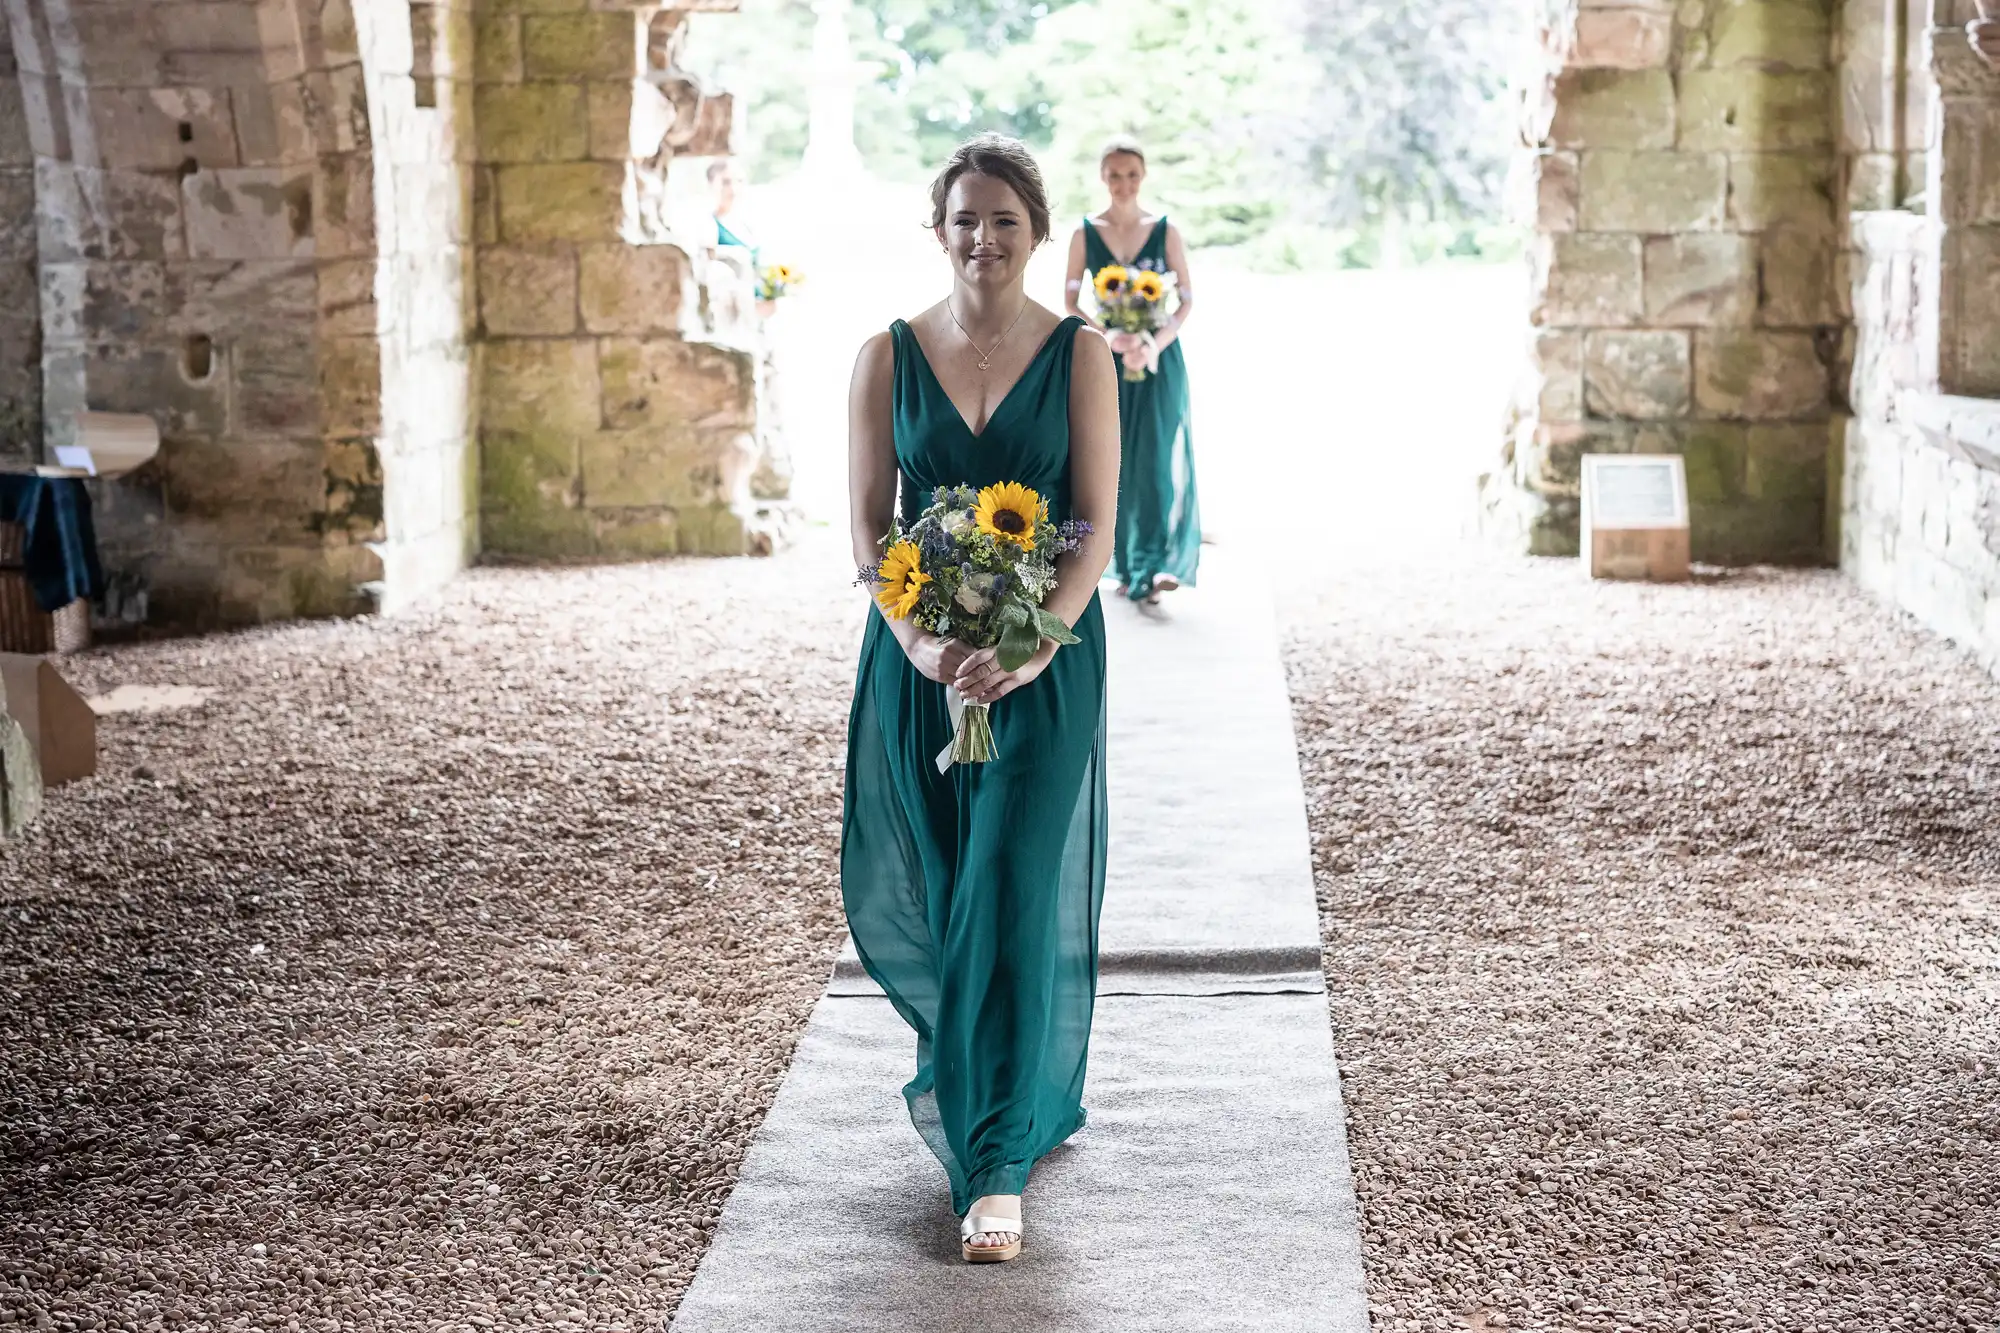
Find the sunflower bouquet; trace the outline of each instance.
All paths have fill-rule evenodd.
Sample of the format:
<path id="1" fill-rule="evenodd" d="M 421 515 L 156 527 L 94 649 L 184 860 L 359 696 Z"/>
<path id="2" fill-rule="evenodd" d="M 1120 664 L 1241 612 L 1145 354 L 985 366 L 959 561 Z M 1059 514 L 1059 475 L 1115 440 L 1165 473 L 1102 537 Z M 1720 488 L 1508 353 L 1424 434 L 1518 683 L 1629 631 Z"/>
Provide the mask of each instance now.
<path id="1" fill-rule="evenodd" d="M 1167 325 L 1169 314 L 1169 297 L 1177 291 L 1175 274 L 1150 258 L 1129 265 L 1109 264 L 1096 271 L 1093 282 L 1099 319 L 1108 329 L 1149 338 Z M 1150 373 L 1136 357 L 1123 357 L 1123 378 L 1133 382 L 1143 381 Z"/>
<path id="2" fill-rule="evenodd" d="M 802 271 L 785 264 L 773 263 L 761 267 L 758 271 L 756 281 L 756 298 L 761 301 L 775 301 L 786 295 L 791 287 L 805 280 Z"/>
<path id="3" fill-rule="evenodd" d="M 1044 637 L 1066 645 L 1079 642 L 1066 624 L 1042 605 L 1057 583 L 1056 559 L 1081 548 L 1092 528 L 1084 521 L 1051 522 L 1046 501 L 1028 487 L 1010 481 L 975 491 L 971 486 L 941 487 L 932 492 L 932 502 L 910 524 L 891 527 L 879 565 L 860 569 L 858 581 L 872 586 L 884 614 L 976 648 L 996 647 L 1000 669 L 1013 672 L 1033 657 Z M 949 686 L 946 699 L 954 715 L 954 741 L 936 758 L 940 772 L 954 762 L 983 763 L 995 756 L 988 705 L 967 703 Z"/>

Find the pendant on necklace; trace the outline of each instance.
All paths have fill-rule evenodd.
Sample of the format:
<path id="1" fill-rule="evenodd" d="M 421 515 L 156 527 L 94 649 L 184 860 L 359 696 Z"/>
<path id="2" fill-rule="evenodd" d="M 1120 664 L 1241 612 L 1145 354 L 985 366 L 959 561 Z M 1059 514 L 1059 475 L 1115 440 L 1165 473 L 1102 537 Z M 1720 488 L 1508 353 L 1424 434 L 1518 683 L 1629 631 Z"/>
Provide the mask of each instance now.
<path id="1" fill-rule="evenodd" d="M 979 371 L 986 372 L 989 368 L 989 362 L 982 360 L 977 363 Z"/>

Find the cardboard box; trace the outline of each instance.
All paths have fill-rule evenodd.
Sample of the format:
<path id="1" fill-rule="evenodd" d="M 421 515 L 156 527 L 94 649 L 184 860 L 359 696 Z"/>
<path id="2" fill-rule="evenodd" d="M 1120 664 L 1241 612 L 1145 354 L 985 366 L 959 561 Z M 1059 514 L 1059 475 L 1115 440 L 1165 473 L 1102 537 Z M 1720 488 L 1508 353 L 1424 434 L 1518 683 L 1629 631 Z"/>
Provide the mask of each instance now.
<path id="1" fill-rule="evenodd" d="M 46 788 L 92 776 L 96 773 L 96 715 L 86 701 L 61 677 L 52 663 L 42 657 L 0 653 L 0 685 L 4 685 L 6 713 L 20 726 L 39 761 L 41 785 Z"/>

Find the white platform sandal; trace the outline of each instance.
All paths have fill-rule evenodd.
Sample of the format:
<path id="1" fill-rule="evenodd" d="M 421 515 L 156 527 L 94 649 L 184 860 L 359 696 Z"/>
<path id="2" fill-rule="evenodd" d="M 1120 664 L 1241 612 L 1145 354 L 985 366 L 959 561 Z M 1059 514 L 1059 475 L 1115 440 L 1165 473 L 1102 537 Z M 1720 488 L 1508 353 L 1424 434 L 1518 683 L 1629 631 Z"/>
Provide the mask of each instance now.
<path id="1" fill-rule="evenodd" d="M 1021 1216 L 969 1211 L 961 1224 L 961 1247 L 963 1259 L 968 1262 L 1004 1262 L 1018 1257 L 1022 1249 L 1023 1224 Z M 1011 1234 L 1016 1237 L 1011 1243 L 1000 1246 L 972 1246 L 971 1237 L 981 1233 Z"/>

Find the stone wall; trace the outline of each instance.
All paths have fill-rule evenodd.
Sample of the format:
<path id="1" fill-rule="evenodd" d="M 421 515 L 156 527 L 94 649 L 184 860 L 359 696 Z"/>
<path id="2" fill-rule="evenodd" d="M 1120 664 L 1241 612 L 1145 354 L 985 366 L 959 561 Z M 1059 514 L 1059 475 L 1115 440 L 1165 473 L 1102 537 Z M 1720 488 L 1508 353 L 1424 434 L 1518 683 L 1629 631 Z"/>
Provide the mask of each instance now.
<path id="1" fill-rule="evenodd" d="M 347 291 L 323 307 L 339 332 L 372 339 L 376 359 L 357 368 L 376 385 L 378 407 L 373 432 L 382 524 L 375 547 L 383 562 L 380 605 L 391 612 L 452 579 L 478 552 L 478 458 L 474 383 L 473 106 L 474 26 L 470 0 L 438 0 L 428 3 L 376 0 L 357 11 L 373 154 L 372 188 L 377 226 L 373 263 L 354 266 L 352 279 L 373 284 L 367 292 Z"/>
<path id="2" fill-rule="evenodd" d="M 162 426 L 162 456 L 142 474 L 98 487 L 98 530 L 112 586 L 110 617 L 198 625 L 361 610 L 381 564 L 367 543 L 381 535 L 381 485 L 374 436 L 378 347 L 373 324 L 347 328 L 339 303 L 371 285 L 375 233 L 368 114 L 353 19 L 339 0 L 169 6 L 5 0 L 35 172 L 45 443 L 68 440 L 79 407 L 152 414 Z"/>
<path id="3" fill-rule="evenodd" d="M 1504 466 L 1484 483 L 1488 512 L 1542 554 L 1576 551 L 1580 456 L 1592 452 L 1670 452 L 1686 458 L 1694 557 L 1711 562 L 1815 562 L 1827 559 L 1827 467 L 1845 311 L 1838 271 L 1832 0 L 1590 0 L 1580 8 L 1558 8 L 1545 24 L 1548 76 L 1530 95 L 1526 127 L 1535 225 L 1532 374 L 1512 427 Z"/>
<path id="4" fill-rule="evenodd" d="M 1900 139 L 1881 140 L 1900 154 L 1899 187 L 1916 206 L 1912 211 L 1856 211 L 1850 230 L 1854 283 L 1853 420 L 1847 425 L 1841 493 L 1841 564 L 1859 582 L 1966 648 L 1989 669 L 2000 675 L 2000 75 L 1972 57 L 1962 28 L 1975 12 L 1970 0 L 1934 0 L 1923 10 L 1889 12 L 1907 25 L 1898 38 L 1906 55 L 1902 61 L 1865 61 L 1847 76 L 1853 95 L 1842 106 L 1851 144 L 1872 135 L 1865 108 L 1904 103 Z M 1871 187 L 1865 161 L 1848 196 L 1857 207 L 1894 196 Z"/>
<path id="5" fill-rule="evenodd" d="M 534 558 L 769 550 L 776 507 L 756 502 L 749 484 L 760 460 L 755 325 L 720 317 L 726 302 L 707 288 L 702 242 L 677 231 L 666 194 L 672 160 L 727 152 L 731 104 L 678 67 L 688 8 L 734 9 L 736 0 L 714 0 L 664 11 L 591 9 L 582 0 L 481 0 L 476 41 L 477 209 L 483 538 L 488 553 Z M 741 286 L 732 270 L 714 275 Z"/>
<path id="6" fill-rule="evenodd" d="M 34 154 L 29 139 L 8 25 L 0 21 L 0 465 L 29 463 L 36 457 L 41 431 L 41 338 L 35 219 Z"/>
<path id="7" fill-rule="evenodd" d="M 1853 390 L 1855 416 L 1846 429 L 1841 566 L 1859 582 L 1966 648 L 1990 670 L 2000 675 L 2000 401 L 1938 393 L 1922 346 L 1933 292 L 1927 290 L 1928 249 L 1933 243 L 1929 218 L 1910 213 L 1857 214 L 1853 237 L 1863 261 L 1857 271 L 1854 296 L 1859 338 Z"/>
<path id="8" fill-rule="evenodd" d="M 677 68 L 686 11 L 550 0 L 211 0 L 166 6 L 123 0 L 0 0 L 7 18 L 0 85 L 0 393 L 22 429 L 0 420 L 0 462 L 27 463 L 70 437 L 77 408 L 148 413 L 162 426 L 161 458 L 134 476 L 95 485 L 100 539 L 112 583 L 107 618 L 189 627 L 394 607 L 446 582 L 483 548 L 507 556 L 613 555 L 768 548 L 771 469 L 755 330 L 741 272 L 707 265 L 667 221 L 667 171 L 676 156 L 726 151 L 730 103 Z M 691 8 L 734 10 L 737 0 L 691 0 Z"/>
<path id="9" fill-rule="evenodd" d="M 1929 0 L 1843 0 L 1837 32 L 1840 140 L 1844 206 L 1854 212 L 1900 209 L 1920 199 L 1925 185 L 1928 108 L 1931 86 L 1924 36 L 1929 23 Z"/>

